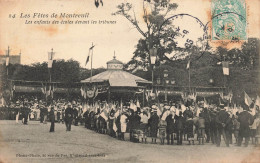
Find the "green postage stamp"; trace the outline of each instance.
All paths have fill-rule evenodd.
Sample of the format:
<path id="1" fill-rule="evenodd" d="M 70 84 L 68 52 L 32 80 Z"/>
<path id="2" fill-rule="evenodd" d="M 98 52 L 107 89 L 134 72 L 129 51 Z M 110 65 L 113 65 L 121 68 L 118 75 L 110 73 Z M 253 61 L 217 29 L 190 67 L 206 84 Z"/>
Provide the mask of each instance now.
<path id="1" fill-rule="evenodd" d="M 211 3 L 212 25 L 212 40 L 229 40 L 233 41 L 246 40 L 247 38 L 247 31 L 246 10 L 246 5 L 245 0 L 212 0 Z"/>

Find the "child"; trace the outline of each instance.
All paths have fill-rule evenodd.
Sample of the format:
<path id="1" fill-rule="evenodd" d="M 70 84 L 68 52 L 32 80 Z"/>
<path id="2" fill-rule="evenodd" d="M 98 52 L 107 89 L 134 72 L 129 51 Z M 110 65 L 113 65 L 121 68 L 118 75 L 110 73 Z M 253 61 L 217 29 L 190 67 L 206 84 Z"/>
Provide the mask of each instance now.
<path id="1" fill-rule="evenodd" d="M 140 133 L 140 136 L 142 140 L 142 144 L 144 141 L 146 144 L 147 136 L 148 121 L 148 116 L 146 112 L 144 110 L 142 114 L 141 115 Z"/>
<path id="2" fill-rule="evenodd" d="M 237 119 L 238 119 L 238 115 L 237 117 L 238 113 L 238 111 L 235 116 L 234 114 L 232 119 L 233 119 L 234 132 L 234 136 L 236 140 L 236 145 L 238 142 L 238 137 L 240 126 L 240 124 Z"/>
<path id="3" fill-rule="evenodd" d="M 254 121 L 251 127 L 252 137 L 252 142 L 254 142 L 254 145 L 257 146 L 258 144 L 258 139 L 260 136 L 260 130 L 259 132 L 260 128 L 260 114 L 258 114 L 260 113 L 256 114 Z M 253 141 L 254 140 L 256 141 Z"/>
<path id="4" fill-rule="evenodd" d="M 194 144 L 194 140 L 193 127 L 194 123 L 192 117 L 193 116 L 189 116 L 186 122 L 186 124 L 187 138 L 190 146 L 192 140 L 192 142 L 193 146 Z"/>
<path id="5" fill-rule="evenodd" d="M 198 132 L 199 146 L 200 144 L 204 145 L 205 130 L 205 119 L 203 118 L 201 112 L 199 115 L 199 118 L 197 122 L 198 124 Z"/>
<path id="6" fill-rule="evenodd" d="M 166 125 L 167 127 L 166 121 L 165 121 L 161 119 L 158 125 L 159 129 L 159 136 L 161 144 L 162 145 L 164 145 L 164 141 L 166 136 Z"/>

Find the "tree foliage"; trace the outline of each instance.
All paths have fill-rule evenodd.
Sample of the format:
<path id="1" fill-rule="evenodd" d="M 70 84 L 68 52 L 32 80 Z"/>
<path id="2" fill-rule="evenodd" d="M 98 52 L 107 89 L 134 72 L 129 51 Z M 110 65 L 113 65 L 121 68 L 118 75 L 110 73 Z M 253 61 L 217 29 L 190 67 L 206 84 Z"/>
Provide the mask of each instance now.
<path id="1" fill-rule="evenodd" d="M 117 6 L 118 10 L 111 15 L 119 15 L 125 17 L 141 35 L 142 37 L 138 42 L 134 55 L 131 60 L 126 66 L 125 68 L 129 70 L 133 70 L 137 67 L 139 67 L 146 70 L 148 66 L 149 68 L 150 58 L 149 49 L 155 47 L 159 48 L 157 55 L 160 61 L 165 51 L 170 49 L 171 51 L 174 46 L 163 47 L 160 45 L 159 30 L 161 29 L 162 25 L 168 17 L 169 13 L 175 10 L 178 6 L 176 3 L 173 3 L 168 0 L 149 0 L 143 2 L 143 14 L 142 21 L 145 25 L 142 26 L 136 18 L 136 14 L 134 10 L 133 5 L 129 3 L 123 3 Z M 169 31 L 164 33 L 170 35 L 171 35 L 173 31 Z M 165 26 L 168 24 L 166 22 Z"/>

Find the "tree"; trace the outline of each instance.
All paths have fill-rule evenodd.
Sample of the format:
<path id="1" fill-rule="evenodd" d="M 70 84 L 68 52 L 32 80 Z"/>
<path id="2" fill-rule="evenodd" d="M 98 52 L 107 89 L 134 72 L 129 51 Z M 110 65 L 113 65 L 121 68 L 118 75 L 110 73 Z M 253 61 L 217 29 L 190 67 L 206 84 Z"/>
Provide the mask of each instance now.
<path id="1" fill-rule="evenodd" d="M 143 15 L 142 19 L 145 24 L 142 28 L 136 17 L 136 13 L 135 12 L 132 4 L 128 3 L 123 3 L 117 6 L 118 10 L 111 15 L 120 15 L 126 18 L 141 35 L 143 37 L 139 40 L 135 50 L 134 55 L 131 60 L 126 67 L 128 69 L 133 69 L 140 65 L 143 68 L 147 68 L 149 64 L 150 60 L 149 49 L 154 47 L 158 47 L 158 53 L 157 55 L 161 61 L 162 57 L 163 59 L 163 55 L 166 50 L 171 50 L 175 46 L 162 47 L 160 44 L 159 32 L 163 24 L 167 18 L 169 13 L 175 10 L 179 6 L 175 3 L 172 3 L 168 0 L 143 0 Z M 170 35 L 176 32 L 172 31 L 169 31 L 169 30 L 163 34 Z M 163 26 L 167 26 L 167 22 L 166 24 Z"/>
<path id="2" fill-rule="evenodd" d="M 240 49 L 235 48 L 228 50 L 225 48 L 221 47 L 217 47 L 216 53 L 216 59 L 217 57 L 220 62 L 224 61 L 229 61 L 230 65 L 231 65 L 240 69 L 250 70 L 251 69 L 258 69 L 259 67 L 259 46 L 260 40 L 255 38 L 249 38 L 248 41 L 243 43 Z"/>

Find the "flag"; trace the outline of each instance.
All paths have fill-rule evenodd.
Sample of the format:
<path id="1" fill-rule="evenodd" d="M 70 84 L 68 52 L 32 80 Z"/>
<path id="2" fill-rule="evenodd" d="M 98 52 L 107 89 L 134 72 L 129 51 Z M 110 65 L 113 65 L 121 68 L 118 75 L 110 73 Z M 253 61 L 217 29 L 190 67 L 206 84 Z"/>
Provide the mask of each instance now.
<path id="1" fill-rule="evenodd" d="M 190 69 L 190 59 L 187 64 L 187 65 L 186 69 Z"/>
<path id="2" fill-rule="evenodd" d="M 48 52 L 48 68 L 52 68 L 53 60 L 54 54 L 56 54 L 52 51 L 53 52 Z"/>
<path id="3" fill-rule="evenodd" d="M 162 113 L 162 112 L 158 106 L 157 108 L 157 115 L 160 117 Z"/>
<path id="4" fill-rule="evenodd" d="M 255 102 L 256 107 L 257 106 L 260 106 L 260 99 L 258 95 L 257 96 Z"/>
<path id="5" fill-rule="evenodd" d="M 183 104 L 181 104 L 181 109 L 183 114 L 186 109 L 186 106 Z"/>
<path id="6" fill-rule="evenodd" d="M 41 89 L 43 94 L 45 95 L 46 93 L 46 86 L 44 86 L 43 82 L 42 84 L 42 88 Z"/>
<path id="7" fill-rule="evenodd" d="M 99 93 L 98 88 L 94 88 L 96 89 L 94 94 L 94 98 L 96 98 L 98 94 Z"/>
<path id="8" fill-rule="evenodd" d="M 102 113 L 99 115 L 102 117 L 107 121 L 108 119 L 108 114 L 105 108 Z"/>
<path id="9" fill-rule="evenodd" d="M 117 131 L 117 127 L 115 123 L 113 123 L 113 129 L 116 133 Z"/>
<path id="10" fill-rule="evenodd" d="M 89 56 L 90 58 L 89 54 L 86 60 L 85 67 L 89 61 Z"/>
<path id="11" fill-rule="evenodd" d="M 6 66 L 9 66 L 9 57 L 10 56 L 6 57 Z"/>
<path id="12" fill-rule="evenodd" d="M 249 106 L 251 105 L 252 101 L 251 99 L 245 91 L 244 94 L 245 92 L 244 99 L 245 97 L 244 101 L 245 99 L 245 104 Z"/>
<path id="13" fill-rule="evenodd" d="M 209 105 L 208 104 L 205 98 L 204 99 L 204 108 L 208 108 Z"/>
<path id="14" fill-rule="evenodd" d="M 259 106 L 260 108 L 260 99 L 258 95 L 256 98 L 255 105 Z"/>
<path id="15" fill-rule="evenodd" d="M 82 87 L 80 88 L 81 94 L 82 98 L 84 95 L 84 91 Z"/>
<path id="16" fill-rule="evenodd" d="M 93 51 L 93 49 L 95 46 L 96 45 L 92 45 L 89 49 L 89 52 L 86 60 L 85 67 L 89 61 L 90 57 L 90 53 L 92 49 Z"/>
<path id="17" fill-rule="evenodd" d="M 163 114 L 161 119 L 165 121 L 166 117 L 171 113 L 169 111 L 165 111 Z"/>
<path id="18" fill-rule="evenodd" d="M 95 46 L 96 45 L 92 45 L 89 49 L 90 50 L 92 50 Z"/>
<path id="19" fill-rule="evenodd" d="M 138 99 L 137 98 L 136 105 L 139 109 L 140 107 L 140 103 Z"/>
<path id="20" fill-rule="evenodd" d="M 222 62 L 223 70 L 223 74 L 225 75 L 229 75 L 229 63 L 225 61 Z"/>
<path id="21" fill-rule="evenodd" d="M 52 52 L 48 52 L 48 60 L 53 60 L 54 54 L 56 53 Z"/>
<path id="22" fill-rule="evenodd" d="M 11 89 L 11 98 L 14 96 L 15 86 L 14 84 L 13 87 Z"/>

